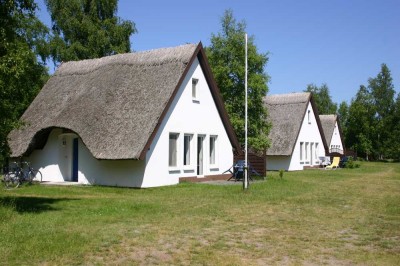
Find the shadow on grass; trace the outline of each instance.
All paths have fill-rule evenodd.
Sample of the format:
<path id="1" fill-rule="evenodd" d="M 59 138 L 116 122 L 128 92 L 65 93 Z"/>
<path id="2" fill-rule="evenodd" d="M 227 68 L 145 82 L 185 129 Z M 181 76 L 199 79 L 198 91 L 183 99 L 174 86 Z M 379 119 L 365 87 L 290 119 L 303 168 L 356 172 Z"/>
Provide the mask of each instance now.
<path id="1" fill-rule="evenodd" d="M 78 200 L 79 199 L 59 198 L 54 198 L 32 197 L 21 197 L 8 196 L 4 197 L 0 197 L 0 207 L 10 208 L 19 213 L 41 213 L 47 211 L 56 211 L 61 209 L 54 206 L 55 203 L 62 201 Z"/>

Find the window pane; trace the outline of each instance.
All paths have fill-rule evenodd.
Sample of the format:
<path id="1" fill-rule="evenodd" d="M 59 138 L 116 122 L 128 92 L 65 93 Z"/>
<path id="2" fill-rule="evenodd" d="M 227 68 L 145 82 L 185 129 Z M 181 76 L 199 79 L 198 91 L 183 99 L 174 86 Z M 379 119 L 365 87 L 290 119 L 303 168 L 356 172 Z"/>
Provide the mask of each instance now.
<path id="1" fill-rule="evenodd" d="M 309 159 L 308 158 L 308 144 L 310 143 L 306 142 L 305 145 L 305 160 Z"/>
<path id="2" fill-rule="evenodd" d="M 305 143 L 301 142 L 300 143 L 300 159 L 302 162 L 303 158 L 303 144 Z"/>
<path id="3" fill-rule="evenodd" d="M 191 138 L 193 138 L 189 135 L 185 135 L 184 138 L 184 165 L 190 165 L 190 146 Z"/>
<path id="4" fill-rule="evenodd" d="M 194 79 L 193 77 L 192 82 L 192 98 L 195 99 L 197 98 L 197 87 L 198 79 Z"/>
<path id="5" fill-rule="evenodd" d="M 169 166 L 177 166 L 177 144 L 178 134 L 170 134 L 169 137 Z"/>
<path id="6" fill-rule="evenodd" d="M 216 138 L 218 137 L 214 136 L 211 136 L 210 139 L 210 164 L 215 164 L 216 162 Z"/>

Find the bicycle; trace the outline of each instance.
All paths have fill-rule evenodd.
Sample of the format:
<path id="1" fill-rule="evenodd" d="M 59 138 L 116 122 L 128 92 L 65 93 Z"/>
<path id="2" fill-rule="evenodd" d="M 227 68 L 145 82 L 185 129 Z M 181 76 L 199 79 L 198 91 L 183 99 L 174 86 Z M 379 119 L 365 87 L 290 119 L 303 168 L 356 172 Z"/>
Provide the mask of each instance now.
<path id="1" fill-rule="evenodd" d="M 14 166 L 11 171 L 7 171 L 4 176 L 4 182 L 6 187 L 9 188 L 16 188 L 20 185 L 25 182 L 32 184 L 32 183 L 35 178 L 40 182 L 42 182 L 42 175 L 40 171 L 36 170 L 31 167 L 29 162 L 21 162 L 21 167 L 17 162 L 13 162 Z M 25 163 L 26 167 L 24 168 L 23 166 Z"/>

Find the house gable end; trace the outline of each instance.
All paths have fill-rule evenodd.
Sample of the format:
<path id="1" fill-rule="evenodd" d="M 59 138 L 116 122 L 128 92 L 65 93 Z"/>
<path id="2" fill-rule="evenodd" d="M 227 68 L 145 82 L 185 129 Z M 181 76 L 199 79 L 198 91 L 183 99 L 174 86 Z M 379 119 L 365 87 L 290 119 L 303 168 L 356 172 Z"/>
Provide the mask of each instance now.
<path id="1" fill-rule="evenodd" d="M 240 152 L 240 147 L 226 111 L 218 88 L 214 79 L 210 68 L 201 42 L 200 42 L 197 47 L 192 56 L 178 82 L 167 104 L 158 120 L 158 121 L 153 131 L 140 155 L 140 159 L 143 160 L 146 158 L 146 154 L 150 147 L 156 135 L 159 130 L 163 120 L 164 120 L 168 111 L 171 107 L 172 103 L 176 96 L 183 82 L 186 78 L 190 69 L 192 66 L 194 61 L 198 59 L 212 96 L 220 117 L 223 123 L 230 140 L 233 148 L 238 152 Z"/>

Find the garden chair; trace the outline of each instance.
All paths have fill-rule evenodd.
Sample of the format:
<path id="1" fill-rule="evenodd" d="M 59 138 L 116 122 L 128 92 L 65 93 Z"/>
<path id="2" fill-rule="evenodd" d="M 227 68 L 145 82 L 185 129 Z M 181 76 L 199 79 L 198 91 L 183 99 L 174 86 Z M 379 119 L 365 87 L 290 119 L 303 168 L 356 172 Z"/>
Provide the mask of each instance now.
<path id="1" fill-rule="evenodd" d="M 333 160 L 332 164 L 329 165 L 324 168 L 326 169 L 337 169 L 339 165 L 340 159 L 340 157 L 334 157 Z"/>
<path id="2" fill-rule="evenodd" d="M 224 173 L 228 172 L 232 173 L 232 175 L 228 180 L 229 182 L 233 177 L 235 181 L 242 180 L 244 177 L 244 173 L 245 161 L 243 160 L 238 160 L 231 168 L 224 172 Z M 248 167 L 248 173 L 252 173 L 254 172 L 250 169 L 252 169 L 249 164 Z M 249 174 L 249 178 L 252 182 L 253 181 L 250 174 Z M 253 171 L 258 174 L 255 170 Z"/>

